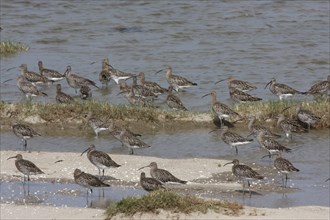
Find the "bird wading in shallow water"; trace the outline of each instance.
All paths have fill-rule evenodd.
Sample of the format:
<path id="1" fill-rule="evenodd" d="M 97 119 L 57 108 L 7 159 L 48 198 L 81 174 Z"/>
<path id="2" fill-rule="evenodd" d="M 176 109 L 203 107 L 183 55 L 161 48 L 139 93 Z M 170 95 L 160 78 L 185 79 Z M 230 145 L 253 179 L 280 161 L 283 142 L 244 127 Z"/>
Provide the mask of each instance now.
<path id="1" fill-rule="evenodd" d="M 49 69 L 43 67 L 43 63 L 42 61 L 38 61 L 38 65 L 40 74 L 45 77 L 53 83 L 54 82 L 62 80 L 65 78 L 65 75 L 60 73 L 59 72 L 55 70 Z"/>
<path id="2" fill-rule="evenodd" d="M 228 86 L 229 88 L 233 88 L 239 90 L 243 92 L 248 92 L 252 90 L 257 89 L 257 87 L 245 81 L 238 80 L 231 76 L 230 76 L 227 78 L 228 82 Z M 218 81 L 214 84 L 216 84 L 220 82 L 224 81 L 227 79 L 223 79 Z"/>
<path id="3" fill-rule="evenodd" d="M 220 130 L 221 132 L 220 137 L 222 140 L 224 142 L 232 147 L 235 147 L 235 151 L 237 155 L 238 153 L 238 148 L 236 147 L 243 145 L 251 143 L 254 140 L 252 139 L 246 138 L 234 132 L 229 131 L 227 127 L 223 127 L 225 128 L 221 128 L 213 130 L 210 133 L 214 131 Z"/>
<path id="4" fill-rule="evenodd" d="M 282 184 L 285 189 L 287 185 L 288 174 L 294 172 L 299 172 L 299 169 L 295 168 L 289 160 L 282 158 L 280 153 L 278 153 L 275 160 L 274 161 L 274 166 L 281 174 L 282 180 Z M 283 176 L 283 175 L 285 175 L 285 180 Z"/>
<path id="5" fill-rule="evenodd" d="M 234 161 L 224 164 L 224 166 L 225 166 L 229 164 L 233 164 L 232 169 L 232 173 L 238 178 L 243 181 L 243 196 L 245 193 L 245 181 L 247 181 L 249 190 L 249 194 L 251 198 L 250 184 L 250 181 L 254 179 L 256 179 L 260 180 L 265 178 L 255 171 L 250 167 L 246 165 L 239 164 L 239 161 L 236 159 L 232 160 Z"/>
<path id="6" fill-rule="evenodd" d="M 266 84 L 265 89 L 269 86 L 269 90 L 275 95 L 279 97 L 280 100 L 287 99 L 285 98 L 291 97 L 295 94 L 306 94 L 306 93 L 298 91 L 297 90 L 290 87 L 284 84 L 277 83 L 275 78 L 272 78 L 271 81 Z"/>
<path id="7" fill-rule="evenodd" d="M 87 188 L 87 200 L 88 198 L 88 191 L 92 192 L 91 193 L 92 195 L 93 191 L 92 189 L 95 187 L 110 187 L 110 185 L 103 182 L 93 175 L 84 172 L 79 169 L 75 169 L 74 172 L 74 181 L 79 185 L 85 188 Z"/>
<path id="8" fill-rule="evenodd" d="M 192 82 L 189 80 L 183 77 L 178 75 L 174 75 L 171 66 L 166 65 L 165 68 L 166 79 L 167 79 L 169 85 L 171 85 L 174 89 L 174 90 L 178 92 L 179 90 L 190 87 L 195 86 L 197 86 L 197 83 Z M 157 73 L 162 71 L 164 70 L 159 70 L 161 71 L 155 72 Z"/>
<path id="9" fill-rule="evenodd" d="M 27 125 L 16 122 L 15 122 L 12 127 L 13 132 L 17 137 L 21 138 L 22 142 L 23 142 L 24 150 L 28 149 L 27 148 L 27 139 L 29 139 L 37 136 L 41 136 L 40 134 L 36 132 L 33 128 Z"/>

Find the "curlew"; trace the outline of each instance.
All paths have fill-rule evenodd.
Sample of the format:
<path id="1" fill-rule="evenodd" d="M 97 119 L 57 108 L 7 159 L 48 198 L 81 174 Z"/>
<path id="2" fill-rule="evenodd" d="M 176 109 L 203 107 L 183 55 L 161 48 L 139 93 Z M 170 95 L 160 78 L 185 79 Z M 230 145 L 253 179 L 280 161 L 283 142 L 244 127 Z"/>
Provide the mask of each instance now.
<path id="1" fill-rule="evenodd" d="M 109 67 L 110 75 L 111 79 L 115 81 L 117 85 L 118 83 L 119 85 L 119 81 L 122 80 L 126 80 L 132 77 L 133 75 L 132 73 L 128 73 L 120 70 L 119 69 L 115 69 L 112 65 L 108 64 L 107 64 L 110 68 Z"/>
<path id="2" fill-rule="evenodd" d="M 94 114 L 90 111 L 85 116 L 85 120 L 88 124 L 93 130 L 96 136 L 98 136 L 101 131 L 105 131 L 109 129 L 108 128 L 111 122 L 107 121 L 108 122 L 103 121 L 100 119 L 92 115 Z"/>
<path id="3" fill-rule="evenodd" d="M 69 104 L 74 102 L 74 98 L 67 94 L 63 92 L 62 93 L 62 89 L 61 84 L 57 84 L 56 87 L 56 94 L 55 99 L 58 103 L 62 103 Z"/>
<path id="4" fill-rule="evenodd" d="M 123 145 L 129 148 L 129 154 L 134 154 L 133 148 L 134 149 L 148 148 L 151 147 L 151 146 L 145 143 L 141 140 L 134 134 L 125 128 L 123 127 L 120 128 L 115 125 L 114 123 L 110 123 L 109 130 L 110 133 L 116 133 L 117 137 Z M 119 132 L 119 136 L 118 134 Z"/>
<path id="5" fill-rule="evenodd" d="M 263 179 L 265 178 L 255 171 L 250 167 L 246 165 L 239 164 L 239 161 L 236 159 L 232 160 L 234 161 L 224 164 L 224 166 L 225 166 L 229 164 L 233 164 L 232 169 L 232 173 L 238 178 L 243 181 L 243 196 L 245 193 L 245 181 L 247 181 L 249 187 L 250 187 L 250 181 L 254 179 Z M 249 188 L 249 193 L 251 197 L 251 193 L 250 188 Z"/>
<path id="6" fill-rule="evenodd" d="M 157 190 L 161 189 L 165 189 L 162 185 L 162 183 L 157 180 L 153 178 L 147 177 L 146 176 L 144 172 L 141 172 L 140 177 L 140 184 L 144 190 L 148 191 L 148 192 Z"/>
<path id="7" fill-rule="evenodd" d="M 284 84 L 277 83 L 275 78 L 272 78 L 271 81 L 266 84 L 265 89 L 266 89 L 269 84 L 269 89 L 274 95 L 278 96 L 280 100 L 282 100 L 286 98 L 291 97 L 295 94 L 306 94 L 303 92 L 297 91 L 297 90 L 290 87 Z"/>
<path id="8" fill-rule="evenodd" d="M 274 165 L 277 170 L 282 174 L 282 181 L 283 187 L 285 187 L 286 189 L 287 184 L 288 174 L 294 172 L 299 172 L 299 169 L 295 168 L 290 161 L 281 157 L 281 154 L 277 154 L 276 159 L 274 161 Z M 285 178 L 284 180 L 283 174 L 285 174 Z"/>
<path id="9" fill-rule="evenodd" d="M 24 150 L 28 149 L 27 148 L 27 139 L 29 139 L 37 136 L 41 136 L 40 134 L 36 132 L 33 128 L 27 125 L 15 122 L 15 123 L 12 127 L 12 129 L 14 133 L 17 137 L 21 138 L 22 142 L 23 142 Z"/>
<path id="10" fill-rule="evenodd" d="M 255 124 L 256 118 L 254 115 L 250 115 L 252 116 L 249 116 L 248 130 L 252 133 L 249 134 L 249 136 L 253 134 L 256 137 L 260 132 L 264 132 L 264 135 L 267 136 L 275 138 L 278 138 L 282 136 L 273 132 L 268 128 L 265 126 L 259 124 Z"/>
<path id="11" fill-rule="evenodd" d="M 307 124 L 308 125 L 308 129 L 310 129 L 311 125 L 312 125 L 321 120 L 322 119 L 310 111 L 308 110 L 302 109 L 302 107 L 300 103 L 296 108 L 296 113 L 299 120 L 300 121 Z"/>
<path id="12" fill-rule="evenodd" d="M 62 74 L 55 70 L 49 69 L 43 67 L 43 63 L 42 61 L 38 61 L 38 65 L 40 74 L 41 75 L 45 77 L 52 82 L 56 82 L 64 79 L 65 78 L 65 74 Z"/>
<path id="13" fill-rule="evenodd" d="M 99 80 L 102 84 L 102 85 L 107 87 L 110 80 L 111 80 L 111 76 L 109 68 L 109 60 L 110 59 L 106 58 L 102 60 L 102 69 L 100 73 L 99 74 Z"/>
<path id="14" fill-rule="evenodd" d="M 42 92 L 34 85 L 31 82 L 27 81 L 25 77 L 24 76 L 21 76 L 17 77 L 17 86 L 22 93 L 25 94 L 26 98 L 29 98 L 33 96 L 49 96 L 46 93 Z"/>
<path id="15" fill-rule="evenodd" d="M 323 94 L 328 92 L 330 88 L 330 75 L 328 75 L 327 78 L 327 80 L 319 82 L 311 86 L 311 87 L 306 93 L 306 94 L 311 95 Z"/>
<path id="16" fill-rule="evenodd" d="M 15 163 L 16 168 L 22 173 L 23 173 L 24 181 L 25 183 L 25 176 L 27 176 L 29 178 L 26 180 L 30 181 L 30 175 L 44 174 L 44 172 L 39 169 L 34 163 L 28 160 L 23 159 L 22 155 L 21 154 L 17 154 L 16 156 L 9 157 L 7 160 L 14 158 L 16 158 Z"/>
<path id="17" fill-rule="evenodd" d="M 87 199 L 88 197 L 88 192 L 89 190 L 92 194 L 93 192 L 92 188 L 97 187 L 110 187 L 110 185 L 103 182 L 93 175 L 82 171 L 79 169 L 75 169 L 74 172 L 74 181 L 79 185 L 85 188 L 87 188 Z"/>
<path id="18" fill-rule="evenodd" d="M 156 82 L 148 81 L 145 80 L 145 74 L 142 72 L 141 71 L 138 75 L 138 79 L 140 79 L 140 83 L 143 87 L 148 89 L 154 93 L 155 95 L 159 95 L 164 93 L 167 92 L 167 89 L 163 88 L 158 84 Z"/>
<path id="19" fill-rule="evenodd" d="M 28 70 L 27 64 L 21 64 L 19 68 L 21 72 L 21 75 L 25 77 L 27 81 L 31 82 L 33 85 L 40 84 L 47 84 L 51 82 L 49 79 L 44 76 Z"/>
<path id="20" fill-rule="evenodd" d="M 238 80 L 231 76 L 230 76 L 227 78 L 228 82 L 228 87 L 230 88 L 234 88 L 241 91 L 246 92 L 256 89 L 257 87 L 245 81 Z M 218 81 L 214 84 L 216 84 L 220 82 L 224 81 L 227 79 L 223 79 Z"/>
<path id="21" fill-rule="evenodd" d="M 235 147 L 235 151 L 237 155 L 238 153 L 238 146 L 245 145 L 250 143 L 254 140 L 252 139 L 246 138 L 234 132 L 229 131 L 227 127 L 222 128 L 211 131 L 212 132 L 218 130 L 222 131 L 221 132 L 220 137 L 224 143 L 225 142 L 228 145 L 232 146 L 230 147 Z"/>
<path id="22" fill-rule="evenodd" d="M 264 131 L 262 131 L 257 135 L 257 139 L 259 143 L 262 147 L 268 151 L 269 155 L 269 157 L 274 154 L 285 151 L 285 152 L 289 152 L 292 150 L 284 146 L 274 139 L 272 137 L 266 136 Z"/>
<path id="23" fill-rule="evenodd" d="M 93 86 L 97 88 L 99 88 L 93 81 L 83 77 L 79 76 L 72 71 L 71 66 L 67 66 L 67 68 L 65 72 L 66 79 L 69 86 L 75 89 L 75 90 L 77 94 L 77 89 L 84 85 L 87 86 Z"/>
<path id="24" fill-rule="evenodd" d="M 291 137 L 292 140 L 292 132 L 296 133 L 300 133 L 307 132 L 307 130 L 300 124 L 299 124 L 297 120 L 286 119 L 284 115 L 283 114 L 279 114 L 277 124 L 277 126 L 280 126 L 285 133 L 287 138 Z"/>
<path id="25" fill-rule="evenodd" d="M 235 101 L 243 103 L 247 102 L 251 102 L 258 101 L 262 100 L 262 99 L 251 95 L 247 93 L 232 87 L 229 88 L 230 97 Z"/>
<path id="26" fill-rule="evenodd" d="M 174 75 L 172 69 L 172 68 L 173 67 L 165 65 L 166 78 L 167 80 L 169 85 L 171 85 L 177 92 L 181 89 L 187 88 L 193 86 L 197 86 L 197 83 L 192 82 L 189 80 L 183 77 L 178 75 Z M 159 70 L 158 72 L 160 72 Z"/>
<path id="27" fill-rule="evenodd" d="M 211 95 L 211 107 L 214 113 L 215 112 L 217 114 L 221 122 L 221 126 L 223 126 L 223 120 L 224 118 L 228 118 L 231 116 L 237 116 L 241 118 L 241 116 L 225 104 L 217 101 L 216 92 L 215 90 L 212 90 L 211 93 L 205 94 L 202 98 L 207 96 L 210 95 Z"/>
<path id="28" fill-rule="evenodd" d="M 99 173 L 99 177 L 101 177 L 101 168 L 102 170 L 102 177 L 104 177 L 104 170 L 112 167 L 115 168 L 119 167 L 122 165 L 118 165 L 115 161 L 113 161 L 109 155 L 104 152 L 96 150 L 96 149 L 95 145 L 91 144 L 86 150 L 82 152 L 81 157 L 86 151 L 87 153 L 87 157 L 92 164 L 98 168 Z"/>
<path id="29" fill-rule="evenodd" d="M 170 85 L 168 89 L 168 94 L 166 100 L 167 105 L 172 109 L 185 111 L 189 111 L 188 110 L 183 104 L 179 98 L 180 97 L 178 97 L 172 93 L 173 89 L 172 85 L 171 87 Z"/>
<path id="30" fill-rule="evenodd" d="M 172 174 L 168 171 L 163 169 L 159 169 L 156 162 L 151 162 L 149 165 L 139 168 L 139 170 L 145 168 L 145 167 L 149 167 L 150 169 L 150 174 L 152 178 L 154 178 L 163 184 L 168 182 L 186 184 L 187 182 L 188 181 L 184 181 L 179 179 Z"/>

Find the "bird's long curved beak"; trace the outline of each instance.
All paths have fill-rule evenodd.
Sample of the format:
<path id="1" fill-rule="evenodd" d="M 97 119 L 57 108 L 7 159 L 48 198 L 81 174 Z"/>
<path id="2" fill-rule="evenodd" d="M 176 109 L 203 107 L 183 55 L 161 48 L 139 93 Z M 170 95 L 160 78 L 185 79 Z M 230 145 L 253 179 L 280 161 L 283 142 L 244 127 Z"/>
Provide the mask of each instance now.
<path id="1" fill-rule="evenodd" d="M 13 157 L 9 157 L 7 160 L 14 158 L 17 158 L 17 156 L 11 156 Z"/>
<path id="2" fill-rule="evenodd" d="M 91 148 L 88 148 L 82 152 L 80 156 L 81 156 Z"/>
<path id="3" fill-rule="evenodd" d="M 200 98 L 203 98 L 209 95 L 211 95 L 211 93 L 209 93 L 204 95 Z"/>
<path id="4" fill-rule="evenodd" d="M 225 166 L 229 164 L 233 164 L 233 162 L 229 162 L 223 165 L 224 166 Z"/>
<path id="5" fill-rule="evenodd" d="M 144 169 L 142 168 L 150 167 L 150 165 L 145 165 L 147 166 L 144 166 L 138 169 L 139 170 Z"/>
<path id="6" fill-rule="evenodd" d="M 271 81 L 267 83 L 264 89 L 266 89 L 269 84 L 271 84 L 272 81 Z"/>
<path id="7" fill-rule="evenodd" d="M 214 83 L 216 84 L 220 82 L 225 81 L 227 79 L 224 79 L 220 80 Z"/>
<path id="8" fill-rule="evenodd" d="M 157 74 L 163 71 L 165 69 L 163 69 L 156 71 L 155 74 Z"/>
<path id="9" fill-rule="evenodd" d="M 1 83 L 3 84 L 9 81 L 13 80 L 14 79 L 10 79 L 6 80 L 3 82 Z"/>

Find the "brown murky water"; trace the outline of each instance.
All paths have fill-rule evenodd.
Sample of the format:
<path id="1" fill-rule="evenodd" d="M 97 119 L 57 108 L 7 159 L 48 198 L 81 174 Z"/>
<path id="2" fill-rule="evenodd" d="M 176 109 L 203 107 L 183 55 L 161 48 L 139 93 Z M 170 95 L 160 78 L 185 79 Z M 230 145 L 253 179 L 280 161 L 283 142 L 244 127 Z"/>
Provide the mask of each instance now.
<path id="1" fill-rule="evenodd" d="M 255 84 L 259 88 L 251 93 L 265 99 L 278 99 L 263 87 L 273 77 L 303 92 L 318 80 L 324 80 L 329 73 L 329 1 L 202 1 L 117 1 L 113 2 L 95 1 L 88 3 L 81 1 L 22 1 L 2 0 L 1 5 L 1 40 L 13 40 L 28 44 L 31 50 L 13 57 L 1 58 L 1 82 L 19 75 L 18 66 L 23 63 L 28 64 L 29 69 L 37 71 L 37 60 L 43 60 L 45 67 L 64 71 L 67 65 L 71 65 L 73 70 L 97 82 L 101 66 L 101 59 L 108 57 L 112 65 L 120 69 L 136 73 L 144 71 L 148 80 L 158 81 L 163 87 L 167 86 L 164 74 L 152 74 L 166 64 L 171 65 L 175 73 L 182 74 L 200 85 L 178 94 L 184 103 L 191 111 L 208 111 L 210 100 L 201 96 L 216 88 L 220 100 L 231 105 L 226 83 L 214 85 L 215 81 L 232 75 Z M 248 205 L 263 207 L 279 207 L 305 205 L 329 206 L 329 184 L 323 181 L 329 177 L 329 130 L 311 132 L 305 135 L 295 135 L 292 142 L 282 141 L 289 147 L 294 149 L 293 153 L 285 156 L 302 171 L 291 176 L 289 183 L 293 190 L 285 191 L 272 187 L 261 190 L 262 194 L 243 200 L 240 194 L 230 194 L 224 195 L 213 190 L 202 194 L 209 197 L 226 198 L 240 201 Z M 240 149 L 238 156 L 217 137 L 216 133 L 208 134 L 209 130 L 202 128 L 176 132 L 157 130 L 144 133 L 143 138 L 152 148 L 135 152 L 142 155 L 171 158 L 203 157 L 208 158 L 237 158 L 245 163 L 254 163 L 270 171 L 271 167 L 267 158 L 260 160 L 265 152 L 259 148 L 256 142 Z M 101 150 L 114 154 L 126 154 L 128 150 L 106 134 L 95 140 L 91 131 L 87 129 L 84 136 L 72 134 L 56 136 L 50 132 L 29 142 L 31 150 L 79 152 L 92 142 Z M 108 89 L 93 89 L 93 98 L 115 104 L 126 103 L 125 99 L 117 95 L 119 89 L 111 82 Z M 14 80 L 1 85 L 1 101 L 16 102 L 22 100 L 22 95 L 17 88 Z M 1 150 L 20 149 L 19 141 L 12 133 L 2 131 L 1 136 Z M 42 102 L 54 102 L 55 86 L 41 87 L 50 96 L 36 100 Z M 1 188 L 15 188 L 14 196 L 19 194 L 18 183 L 1 182 Z M 75 95 L 74 90 L 62 81 L 62 87 L 65 92 Z M 44 191 L 50 191 L 62 185 L 46 184 Z M 1 202 L 11 201 L 6 193 L 1 189 Z M 119 187 L 118 193 L 127 192 L 133 196 L 136 191 Z M 275 176 L 273 181 L 275 185 L 280 184 L 280 176 Z M 296 100 L 311 99 L 310 97 L 296 96 Z M 68 205 L 85 206 L 83 199 L 78 205 L 70 203 Z M 246 135 L 247 131 L 238 129 L 240 133 Z M 158 102 L 163 106 L 163 96 Z"/>

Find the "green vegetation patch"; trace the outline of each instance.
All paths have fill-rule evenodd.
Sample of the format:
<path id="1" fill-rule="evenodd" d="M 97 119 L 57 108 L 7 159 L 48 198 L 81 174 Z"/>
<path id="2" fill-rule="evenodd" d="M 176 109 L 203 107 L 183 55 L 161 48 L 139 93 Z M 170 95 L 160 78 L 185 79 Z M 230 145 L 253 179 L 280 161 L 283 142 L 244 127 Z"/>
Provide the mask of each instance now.
<path id="1" fill-rule="evenodd" d="M 161 210 L 170 211 L 174 213 L 182 213 L 187 214 L 195 212 L 200 212 L 205 214 L 209 210 L 217 212 L 221 212 L 228 215 L 239 215 L 243 207 L 241 204 L 234 202 L 220 201 L 210 200 L 206 200 L 193 196 L 187 196 L 179 195 L 174 192 L 166 190 L 159 190 L 151 193 L 147 194 L 142 197 L 130 197 L 123 199 L 119 202 L 114 204 L 111 204 L 106 211 L 107 219 L 110 219 L 114 216 L 118 214 L 122 214 L 126 216 L 132 216 L 137 213 L 152 213 L 157 214 Z"/>
<path id="2" fill-rule="evenodd" d="M 24 44 L 11 41 L 3 41 L 5 42 L 0 42 L 0 56 L 8 56 L 16 54 L 23 51 L 28 51 L 29 49 L 29 47 L 28 46 Z"/>
<path id="3" fill-rule="evenodd" d="M 71 104 L 49 103 L 37 103 L 33 101 L 29 101 L 10 104 L 3 102 L 0 103 L 0 112 L 1 118 L 6 124 L 6 119 L 14 118 L 23 119 L 27 117 L 33 117 L 42 119 L 39 123 L 46 122 L 70 124 L 82 123 L 86 114 L 90 111 L 93 113 L 93 116 L 105 120 L 112 119 L 127 122 L 141 122 L 141 121 L 155 125 L 170 127 L 188 126 L 192 127 L 208 126 L 212 124 L 213 117 L 211 111 L 205 112 L 197 112 L 179 111 L 164 109 L 149 107 L 138 107 L 127 105 L 113 105 L 107 102 L 92 101 L 78 101 Z M 276 116 L 282 112 L 289 118 L 296 118 L 295 107 L 301 102 L 293 101 L 265 101 L 262 102 L 237 104 L 231 107 L 244 118 L 237 123 L 248 123 L 248 115 L 255 115 L 258 121 L 264 121 L 268 119 L 273 119 L 272 122 L 276 122 Z M 302 102 L 302 108 L 309 110 L 321 118 L 320 122 L 316 123 L 313 127 L 318 128 L 330 128 L 330 101 L 325 100 Z M 231 118 L 230 121 L 234 121 L 240 118 Z"/>

